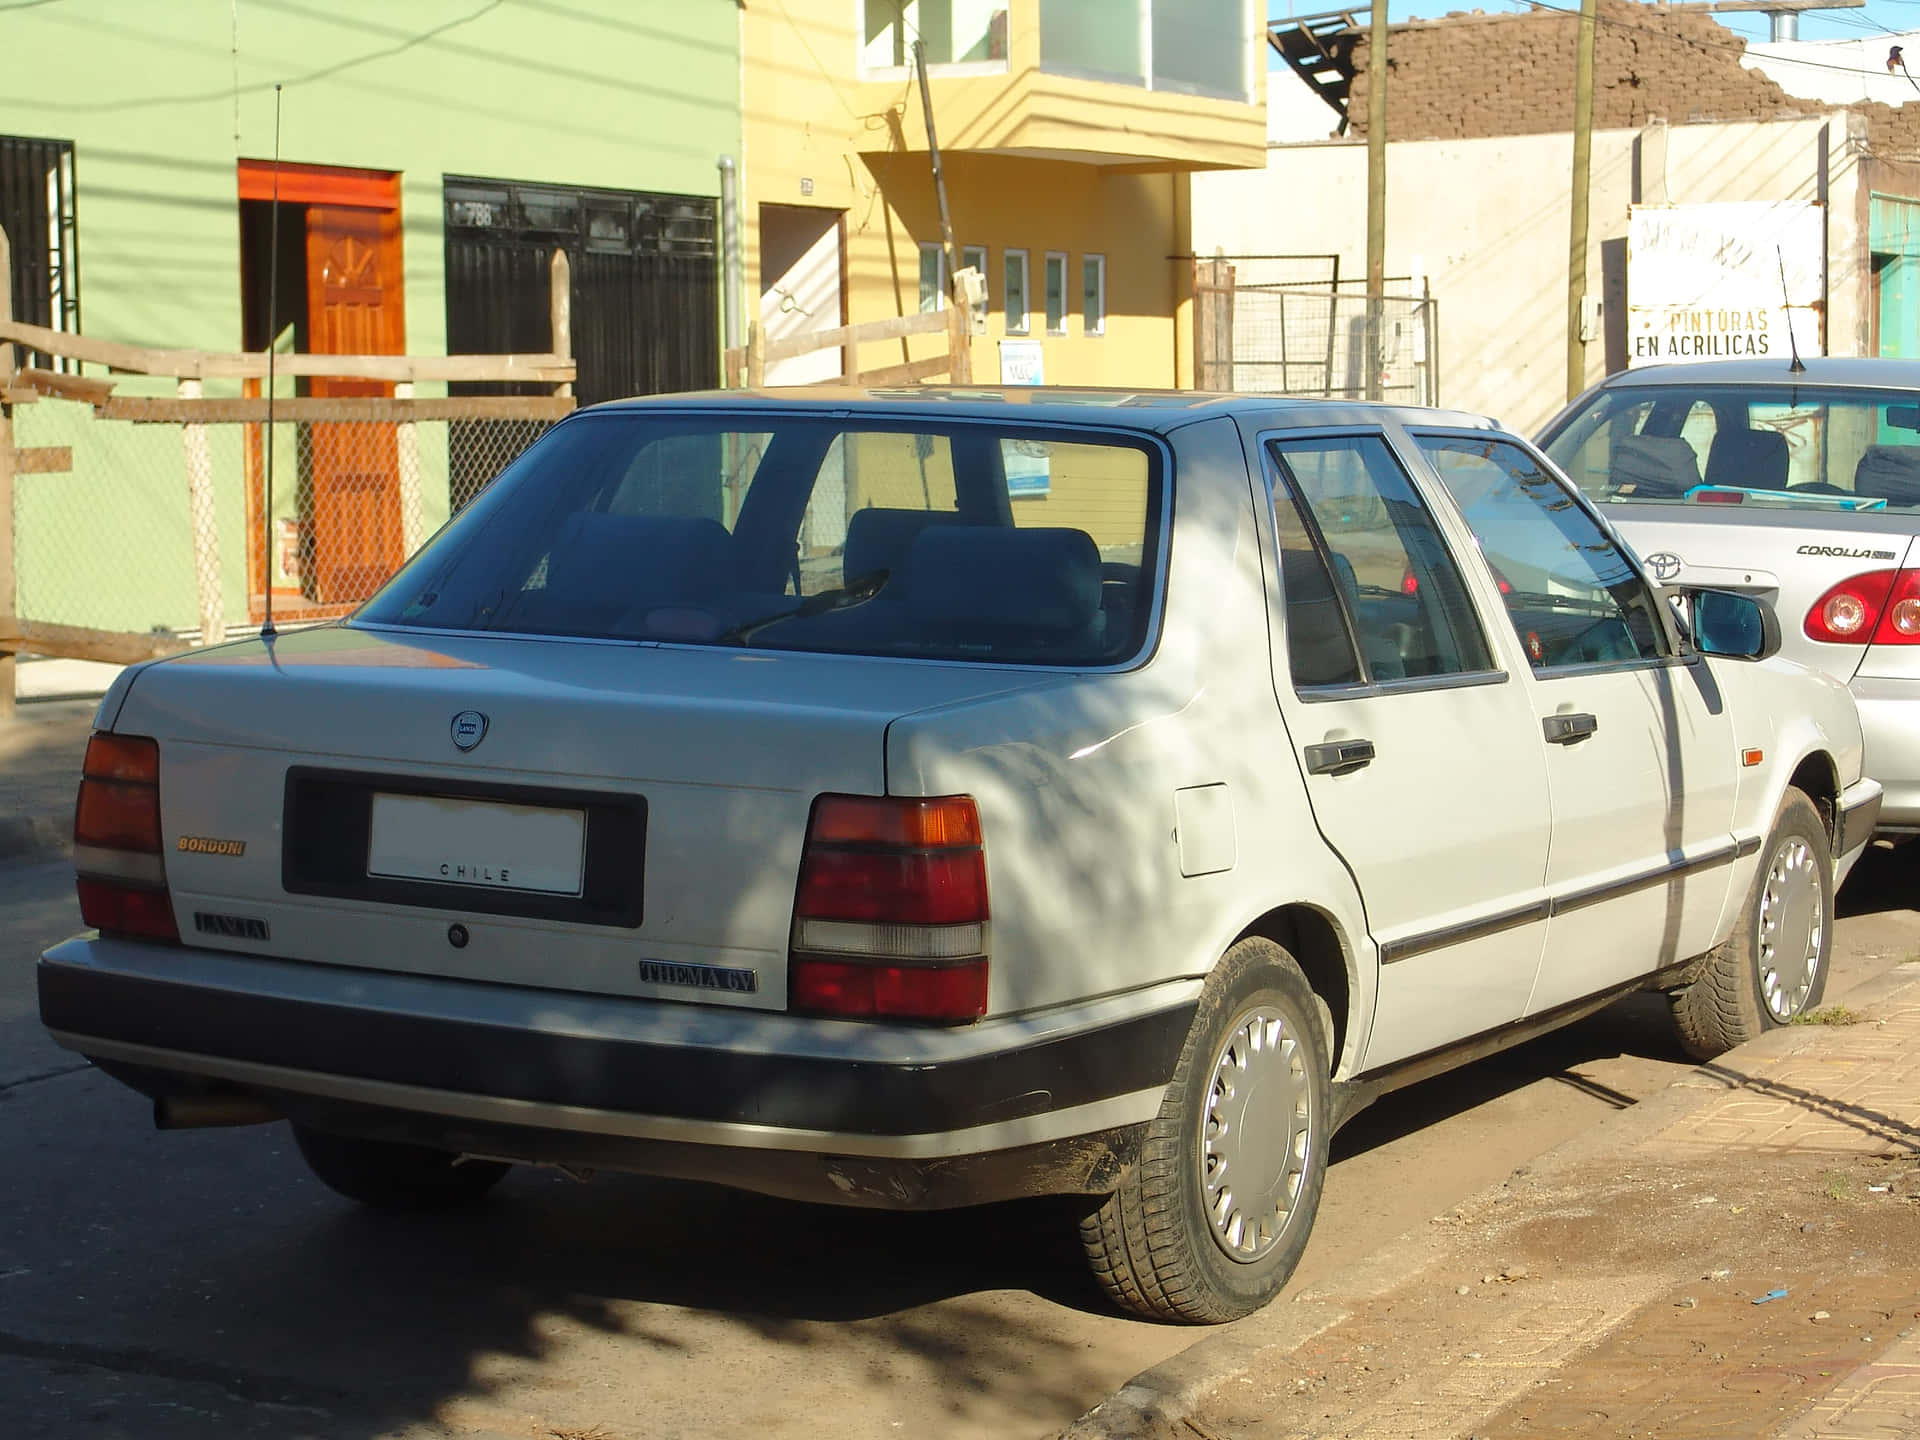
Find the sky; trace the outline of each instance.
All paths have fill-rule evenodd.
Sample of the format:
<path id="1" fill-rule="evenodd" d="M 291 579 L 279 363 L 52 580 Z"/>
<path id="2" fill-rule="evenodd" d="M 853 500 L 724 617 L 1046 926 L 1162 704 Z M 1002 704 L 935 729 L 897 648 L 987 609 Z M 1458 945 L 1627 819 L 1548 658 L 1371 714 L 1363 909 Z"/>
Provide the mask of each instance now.
<path id="1" fill-rule="evenodd" d="M 1798 32 L 1800 40 L 1858 39 L 1864 36 L 1920 31 L 1920 0 L 1871 0 L 1863 7 L 1801 13 Z M 1490 13 L 1511 13 L 1528 8 L 1519 0 L 1388 0 L 1390 21 L 1441 17 L 1452 11 L 1480 9 Z M 1765 14 L 1735 12 L 1714 15 L 1718 22 L 1750 40 L 1765 41 L 1769 36 L 1769 21 Z M 1340 0 L 1269 0 L 1269 18 L 1280 19 L 1340 8 Z M 1548 0 L 1557 8 L 1577 9 L 1578 0 Z"/>

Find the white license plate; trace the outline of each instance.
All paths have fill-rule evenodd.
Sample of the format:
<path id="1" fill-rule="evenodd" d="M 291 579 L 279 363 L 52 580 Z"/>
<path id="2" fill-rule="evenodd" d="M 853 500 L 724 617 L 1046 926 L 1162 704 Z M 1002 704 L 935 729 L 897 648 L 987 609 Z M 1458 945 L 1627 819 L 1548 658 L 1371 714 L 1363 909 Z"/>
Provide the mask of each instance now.
<path id="1" fill-rule="evenodd" d="M 373 795 L 367 873 L 372 876 L 573 896 L 581 894 L 584 862 L 585 818 L 584 811 L 378 793 Z"/>

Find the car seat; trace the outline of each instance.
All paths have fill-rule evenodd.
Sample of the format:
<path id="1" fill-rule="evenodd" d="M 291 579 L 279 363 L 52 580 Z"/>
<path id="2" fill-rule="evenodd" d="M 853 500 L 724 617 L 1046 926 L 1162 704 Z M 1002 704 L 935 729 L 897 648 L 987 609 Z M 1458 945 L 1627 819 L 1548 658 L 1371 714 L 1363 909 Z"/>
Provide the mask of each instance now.
<path id="1" fill-rule="evenodd" d="M 655 516 L 576 512 L 563 525 L 545 560 L 545 586 L 527 590 L 520 612 L 530 620 L 600 631 L 613 631 L 630 612 L 645 607 L 709 603 L 732 593 L 736 586 L 731 535 L 718 521 L 702 517 Z"/>
<path id="2" fill-rule="evenodd" d="M 1920 505 L 1920 446 L 1873 445 L 1867 447 L 1855 469 L 1855 494 L 1865 497 L 1884 499 L 1888 504 L 1904 506 Z"/>
<path id="3" fill-rule="evenodd" d="M 961 524 L 963 518 L 955 512 L 922 509 L 868 507 L 856 511 L 848 518 L 843 550 L 843 581 L 848 582 L 879 570 L 897 579 L 906 562 L 915 540 L 930 526 Z"/>
<path id="4" fill-rule="evenodd" d="M 992 526 L 942 525 L 923 528 L 908 554 L 903 597 L 913 621 L 936 636 L 1013 652 L 1061 652 L 1089 658 L 1100 650 L 1104 636 L 1101 559 L 1096 544 L 1085 531 L 1067 528 L 1013 528 Z"/>
<path id="5" fill-rule="evenodd" d="M 1789 472 L 1789 452 L 1785 436 L 1775 429 L 1727 429 L 1716 432 L 1709 449 L 1705 473 L 1706 484 L 1757 490 L 1781 490 L 1787 488 Z"/>
<path id="6" fill-rule="evenodd" d="M 1616 494 L 1623 498 L 1679 499 L 1701 483 L 1697 456 L 1691 444 L 1682 437 L 1637 435 L 1621 439 L 1613 447 L 1609 477 Z"/>

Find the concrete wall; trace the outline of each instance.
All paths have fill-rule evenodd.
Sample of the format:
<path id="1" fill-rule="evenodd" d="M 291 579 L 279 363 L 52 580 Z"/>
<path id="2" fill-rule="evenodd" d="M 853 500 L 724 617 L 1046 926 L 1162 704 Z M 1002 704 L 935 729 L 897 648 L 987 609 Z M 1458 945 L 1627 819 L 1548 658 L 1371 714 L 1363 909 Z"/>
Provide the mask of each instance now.
<path id="1" fill-rule="evenodd" d="M 1571 135 L 1561 133 L 1393 143 L 1388 151 L 1387 270 L 1390 275 L 1426 274 L 1438 303 L 1440 403 L 1494 415 L 1528 433 L 1554 414 L 1566 399 L 1566 311 Z M 1815 199 L 1823 132 L 1829 171 L 1829 353 L 1860 354 L 1865 255 L 1855 196 L 1859 177 L 1844 113 L 1824 118 L 1600 131 L 1593 141 L 1588 293 L 1603 296 L 1610 248 L 1622 255 L 1638 165 L 1639 197 L 1649 203 Z M 1194 179 L 1194 242 L 1200 254 L 1340 253 L 1343 274 L 1365 274 L 1366 167 L 1364 142 L 1274 147 L 1265 172 L 1201 175 Z M 1591 384 L 1607 372 L 1607 345 L 1588 345 L 1586 380 Z M 1623 324 L 1623 294 L 1607 296 L 1615 324 Z"/>

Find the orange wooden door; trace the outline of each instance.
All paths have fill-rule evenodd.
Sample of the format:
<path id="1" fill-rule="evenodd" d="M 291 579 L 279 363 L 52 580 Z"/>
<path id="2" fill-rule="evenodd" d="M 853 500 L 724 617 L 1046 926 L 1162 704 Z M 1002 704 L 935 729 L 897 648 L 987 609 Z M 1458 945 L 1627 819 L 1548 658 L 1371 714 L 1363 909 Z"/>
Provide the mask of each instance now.
<path id="1" fill-rule="evenodd" d="M 310 426 L 313 570 L 313 600 L 326 605 L 353 604 L 368 598 L 404 560 L 398 453 L 392 424 L 316 422 Z M 405 346 L 402 255 L 398 210 L 314 205 L 307 210 L 307 255 L 310 353 L 320 354 L 402 354 Z M 393 387 L 382 382 L 315 378 L 308 392 L 315 397 L 391 396 Z"/>

